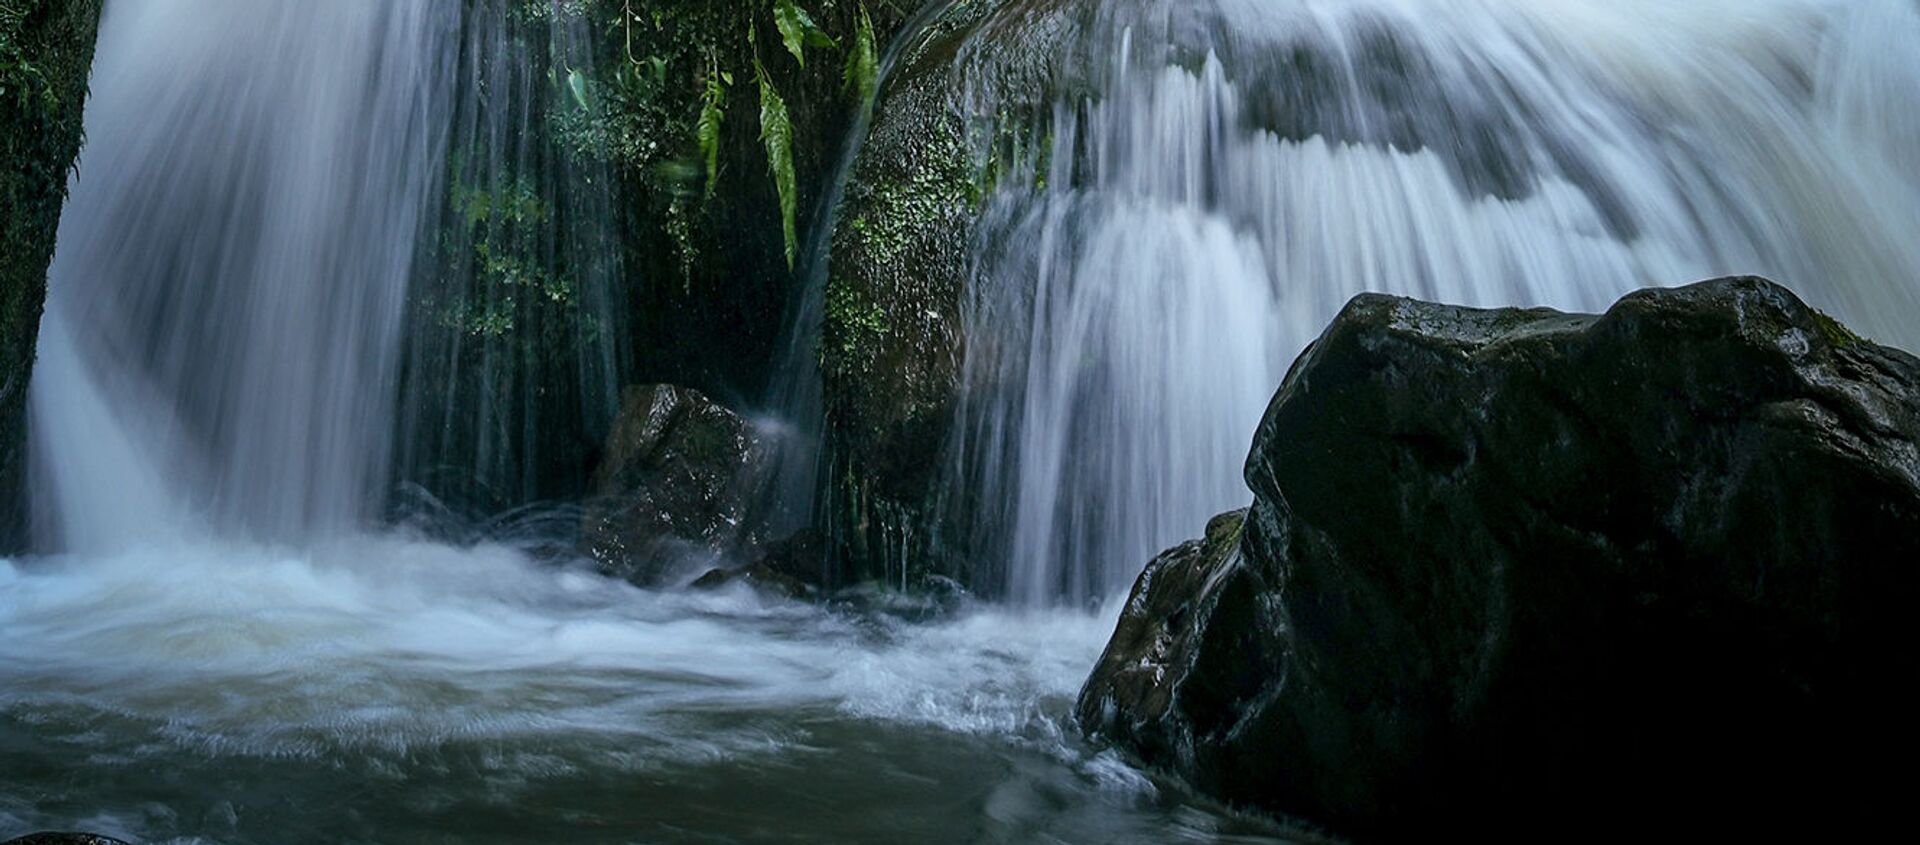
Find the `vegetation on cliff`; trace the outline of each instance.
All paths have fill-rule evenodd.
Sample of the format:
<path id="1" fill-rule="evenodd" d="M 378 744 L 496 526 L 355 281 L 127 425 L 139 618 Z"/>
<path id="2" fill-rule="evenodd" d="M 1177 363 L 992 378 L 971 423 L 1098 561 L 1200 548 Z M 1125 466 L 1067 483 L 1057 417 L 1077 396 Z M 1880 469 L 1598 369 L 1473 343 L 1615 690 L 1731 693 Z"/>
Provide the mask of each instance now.
<path id="1" fill-rule="evenodd" d="M 26 498 L 24 494 L 26 395 L 61 208 L 65 198 L 68 179 L 82 140 L 82 115 L 101 4 L 100 0 L 0 0 L 0 553 L 16 550 L 24 541 Z"/>

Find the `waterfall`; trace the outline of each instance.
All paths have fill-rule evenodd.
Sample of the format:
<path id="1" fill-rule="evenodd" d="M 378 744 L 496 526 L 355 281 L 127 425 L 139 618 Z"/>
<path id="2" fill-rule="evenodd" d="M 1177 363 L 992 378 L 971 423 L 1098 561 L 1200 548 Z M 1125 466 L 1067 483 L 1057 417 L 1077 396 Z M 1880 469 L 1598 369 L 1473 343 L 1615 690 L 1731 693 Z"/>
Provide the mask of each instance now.
<path id="1" fill-rule="evenodd" d="M 950 456 L 971 523 L 982 553 L 1009 560 L 1011 594 L 1027 603 L 1082 602 L 1122 591 L 1152 554 L 1196 533 L 1211 514 L 1247 503 L 1239 471 L 1255 423 L 1290 361 L 1353 294 L 1374 290 L 1465 304 L 1601 309 L 1627 290 L 1735 273 L 1769 274 L 1881 341 L 1920 345 L 1920 249 L 1911 232 L 1920 213 L 1920 8 L 1908 0 L 1719 0 L 1678 4 L 1644 0 L 1214 0 L 1103 4 L 1079 37 L 1094 66 L 1050 112 L 1013 132 L 1034 150 L 989 200 L 974 255 L 965 405 Z"/>
<path id="2" fill-rule="evenodd" d="M 449 0 L 298 2 L 291 0 L 113 0 L 105 10 L 86 121 L 87 143 L 60 230 L 32 399 L 37 529 L 44 547 L 106 552 L 177 531 L 288 542 L 357 526 L 387 482 L 404 306 L 423 221 L 439 180 L 460 5 Z"/>

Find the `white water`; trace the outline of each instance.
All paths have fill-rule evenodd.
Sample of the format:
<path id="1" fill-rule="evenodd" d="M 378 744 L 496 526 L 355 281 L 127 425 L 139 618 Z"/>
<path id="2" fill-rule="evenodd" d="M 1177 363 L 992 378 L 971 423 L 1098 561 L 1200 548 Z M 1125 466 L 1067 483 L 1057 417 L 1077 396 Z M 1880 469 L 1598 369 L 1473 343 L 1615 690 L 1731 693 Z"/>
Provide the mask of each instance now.
<path id="1" fill-rule="evenodd" d="M 565 830 L 577 838 L 765 838 L 1169 841 L 1230 828 L 1215 811 L 1158 807 L 1154 784 L 1073 742 L 1063 712 L 1111 628 L 1112 613 L 976 611 L 928 625 L 768 602 L 742 592 L 690 596 L 637 591 L 494 544 L 462 549 L 362 530 L 386 468 L 403 288 L 441 152 L 452 2 L 110 0 L 88 116 L 89 143 L 64 223 L 34 391 L 35 501 L 53 556 L 0 567 L 0 835 L 43 825 L 233 841 L 515 841 Z M 1292 356 L 1353 292 L 1382 289 L 1462 302 L 1598 308 L 1629 288 L 1733 272 L 1769 272 L 1881 340 L 1919 341 L 1920 101 L 1920 12 L 1910 0 L 1340 0 L 1121 4 L 1093 30 L 1102 95 L 1058 104 L 1051 125 L 1058 153 L 1042 190 L 1010 188 L 993 202 L 987 228 L 1006 249 L 981 255 L 981 274 L 1007 282 L 978 292 L 972 379 L 1006 388 L 973 397 L 959 453 L 1004 485 L 985 492 L 1016 596 L 1032 604 L 1113 596 L 1157 549 L 1197 533 L 1208 515 L 1246 502 L 1237 474 L 1254 423 Z M 1411 97 L 1382 91 L 1379 66 L 1425 56 Z M 1332 84 L 1295 86 L 1293 46 L 1304 48 Z"/>
<path id="2" fill-rule="evenodd" d="M 775 829 L 781 841 L 958 841 L 970 831 L 1000 842 L 1073 835 L 1146 843 L 1176 828 L 1272 830 L 1210 812 L 1169 823 L 1158 787 L 1111 756 L 1081 749 L 1065 719 L 1073 695 L 1111 630 L 1114 616 L 977 610 L 931 624 L 768 600 L 744 588 L 718 593 L 654 593 L 609 582 L 587 566 L 555 572 L 502 545 L 462 549 L 392 537 L 323 543 L 305 552 L 226 542 L 0 565 L 0 744 L 10 764 L 0 775 L 0 836 L 51 827 L 83 827 L 150 842 L 443 841 L 767 841 Z"/>
<path id="3" fill-rule="evenodd" d="M 1353 294 L 1375 290 L 1472 305 L 1539 305 L 1597 311 L 1628 290 L 1739 273 L 1770 275 L 1879 340 L 1920 348 L 1920 49 L 1920 7 L 1909 0 L 1299 0 L 1215 0 L 1203 3 L 1107 4 L 1090 33 L 1097 95 L 1059 102 L 1043 128 L 1054 150 L 1046 173 L 1005 181 L 989 215 L 971 318 L 970 402 L 956 455 L 986 487 L 965 501 L 999 503 L 978 515 L 990 554 L 1009 558 L 1011 592 L 1023 602 L 1087 601 L 1124 589 L 1152 554 L 1198 532 L 1209 515 L 1248 503 L 1238 472 L 1255 423 L 1290 361 Z"/>
<path id="4" fill-rule="evenodd" d="M 897 625 L 761 598 L 749 591 L 662 594 L 611 583 L 588 569 L 552 571 L 501 545 L 459 549 L 394 537 L 326 543 L 305 552 L 222 542 L 17 565 L 0 563 L 0 710 L 67 702 L 166 723 L 172 741 L 235 756 L 320 755 L 333 746 L 393 755 L 459 738 L 588 733 L 621 750 L 624 768 L 776 752 L 800 740 L 777 729 L 722 732 L 701 729 L 712 713 L 817 709 L 847 716 L 1063 742 L 1039 701 L 1070 698 L 1112 629 L 1112 615 L 978 613 L 937 625 Z"/>

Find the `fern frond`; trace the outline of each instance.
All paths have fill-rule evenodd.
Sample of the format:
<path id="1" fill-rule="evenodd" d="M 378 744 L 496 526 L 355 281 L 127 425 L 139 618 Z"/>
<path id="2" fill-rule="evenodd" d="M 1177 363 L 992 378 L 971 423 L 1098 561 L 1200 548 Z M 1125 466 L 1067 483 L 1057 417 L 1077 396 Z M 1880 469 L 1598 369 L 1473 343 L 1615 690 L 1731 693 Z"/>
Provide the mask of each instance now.
<path id="1" fill-rule="evenodd" d="M 757 68 L 761 108 L 761 136 L 767 153 L 769 165 L 779 197 L 786 257 L 790 270 L 797 261 L 797 183 L 793 155 L 793 130 L 787 104 L 775 89 L 762 68 Z"/>
<path id="2" fill-rule="evenodd" d="M 845 87 L 856 95 L 857 101 L 863 104 L 871 101 L 877 89 L 878 64 L 872 20 L 864 4 L 862 4 L 853 46 L 848 52 L 845 74 Z"/>

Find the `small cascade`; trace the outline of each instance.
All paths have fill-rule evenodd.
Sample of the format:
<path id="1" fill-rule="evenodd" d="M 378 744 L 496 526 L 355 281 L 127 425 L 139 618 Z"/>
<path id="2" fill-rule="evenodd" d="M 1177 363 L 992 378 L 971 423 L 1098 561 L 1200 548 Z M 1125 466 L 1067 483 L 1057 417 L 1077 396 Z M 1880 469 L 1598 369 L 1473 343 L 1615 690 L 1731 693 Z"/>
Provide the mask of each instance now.
<path id="1" fill-rule="evenodd" d="M 1770 274 L 1880 339 L 1914 346 L 1920 336 L 1908 316 L 1920 307 L 1920 252 L 1909 231 L 1920 213 L 1914 140 L 1920 93 L 1920 11 L 1908 0 L 1730 0 L 1694 3 L 1352 0 L 1107 3 L 1078 39 L 1095 62 L 1090 83 L 1014 134 L 1032 151 L 989 201 L 974 258 L 965 408 L 950 458 L 979 553 L 1008 561 L 1010 593 L 1025 603 L 1084 602 L 1122 591 L 1152 554 L 1192 535 L 1209 515 L 1247 503 L 1238 470 L 1254 427 L 1287 365 L 1351 295 L 1376 290 L 1464 304 L 1600 309 L 1629 289 L 1736 273 Z"/>
<path id="2" fill-rule="evenodd" d="M 777 463 L 765 482 L 765 496 L 777 513 L 777 529 L 785 533 L 809 527 L 814 517 L 824 462 L 822 428 L 825 418 L 818 355 L 837 211 L 870 129 L 877 103 L 862 103 L 848 131 L 839 159 L 822 194 L 799 264 L 799 289 L 776 373 L 771 404 L 779 425 L 767 424 L 778 436 Z M 902 61 L 919 46 L 928 30 L 958 4 L 960 0 L 927 0 L 899 29 L 880 58 L 874 88 L 881 91 Z"/>
<path id="3" fill-rule="evenodd" d="M 567 148 L 564 139 L 586 135 L 574 127 L 604 105 L 586 83 L 596 69 L 594 26 L 578 3 L 531 4 L 491 0 L 468 3 L 461 33 L 449 148 L 443 167 L 445 188 L 429 222 L 408 307 L 406 363 L 398 419 L 397 477 L 404 489 L 423 493 L 464 517 L 485 516 L 522 505 L 577 496 L 612 423 L 629 351 L 614 175 L 596 152 Z"/>

